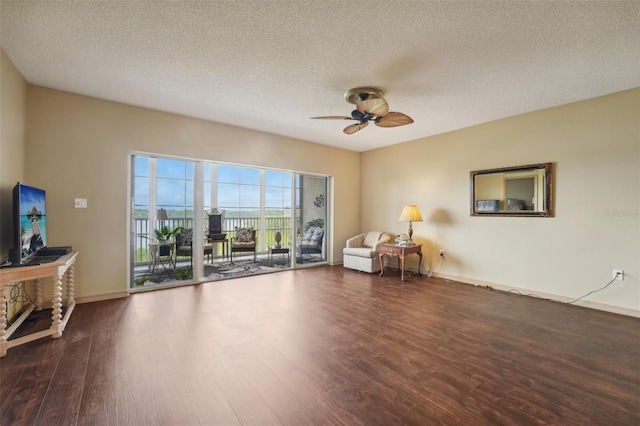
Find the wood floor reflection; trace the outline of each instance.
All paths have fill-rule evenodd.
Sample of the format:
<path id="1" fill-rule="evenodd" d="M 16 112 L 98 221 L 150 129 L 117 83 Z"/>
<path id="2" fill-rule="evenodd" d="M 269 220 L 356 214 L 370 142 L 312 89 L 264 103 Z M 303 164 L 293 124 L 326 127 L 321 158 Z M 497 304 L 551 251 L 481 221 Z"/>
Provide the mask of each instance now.
<path id="1" fill-rule="evenodd" d="M 137 294 L 123 299 L 77 305 L 61 339 L 44 339 L 11 349 L 0 361 L 0 424 L 111 425 L 317 425 L 326 424 L 363 425 L 444 424 L 493 425 L 500 424 L 625 425 L 640 424 L 640 319 L 414 275 L 403 284 L 392 270 L 381 277 L 337 267 L 324 266 Z"/>

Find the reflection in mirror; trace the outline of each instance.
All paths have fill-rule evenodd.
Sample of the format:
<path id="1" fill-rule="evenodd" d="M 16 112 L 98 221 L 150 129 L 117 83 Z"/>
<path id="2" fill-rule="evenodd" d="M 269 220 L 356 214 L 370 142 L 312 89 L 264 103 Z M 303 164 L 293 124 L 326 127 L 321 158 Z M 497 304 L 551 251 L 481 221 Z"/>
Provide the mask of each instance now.
<path id="1" fill-rule="evenodd" d="M 552 163 L 537 164 L 505 168 L 474 171 L 470 173 L 471 183 L 471 215 L 547 217 L 553 216 L 552 201 L 553 188 Z"/>

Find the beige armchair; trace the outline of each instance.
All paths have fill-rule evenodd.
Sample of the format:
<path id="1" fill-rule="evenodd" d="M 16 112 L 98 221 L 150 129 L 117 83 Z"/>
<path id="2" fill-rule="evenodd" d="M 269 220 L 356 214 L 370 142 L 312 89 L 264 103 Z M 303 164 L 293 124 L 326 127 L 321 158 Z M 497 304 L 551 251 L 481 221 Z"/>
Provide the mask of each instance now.
<path id="1" fill-rule="evenodd" d="M 346 246 L 343 250 L 343 266 L 349 268 L 365 272 L 371 273 L 380 271 L 380 266 L 377 248 L 378 244 L 386 243 L 391 239 L 390 235 L 384 232 L 378 231 L 370 231 L 370 232 L 357 235 L 347 240 Z"/>

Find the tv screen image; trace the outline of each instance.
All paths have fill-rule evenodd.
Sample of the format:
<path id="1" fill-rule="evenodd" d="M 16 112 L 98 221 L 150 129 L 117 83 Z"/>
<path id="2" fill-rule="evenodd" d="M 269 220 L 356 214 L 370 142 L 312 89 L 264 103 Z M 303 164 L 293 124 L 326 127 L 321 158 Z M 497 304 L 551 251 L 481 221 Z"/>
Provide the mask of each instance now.
<path id="1" fill-rule="evenodd" d="M 16 223 L 15 237 L 18 241 L 19 245 L 19 262 L 22 263 L 34 255 L 41 249 L 46 247 L 47 238 L 46 213 L 46 196 L 44 190 L 18 183 L 14 190 L 14 215 L 18 216 Z"/>

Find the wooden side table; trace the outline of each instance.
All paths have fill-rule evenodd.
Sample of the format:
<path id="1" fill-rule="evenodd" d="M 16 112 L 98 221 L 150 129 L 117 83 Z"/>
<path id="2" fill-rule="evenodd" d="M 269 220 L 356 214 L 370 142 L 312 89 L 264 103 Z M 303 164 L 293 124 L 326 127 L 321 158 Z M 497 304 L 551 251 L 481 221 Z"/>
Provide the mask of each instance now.
<path id="1" fill-rule="evenodd" d="M 414 253 L 419 255 L 419 260 L 418 275 L 421 275 L 421 268 L 422 254 L 421 250 L 422 244 L 416 244 L 407 246 L 391 244 L 379 244 L 378 247 L 379 258 L 381 270 L 379 275 L 382 276 L 384 272 L 383 256 L 397 257 L 400 263 L 399 267 L 401 271 L 401 280 L 404 281 L 405 261 L 406 256 Z"/>

